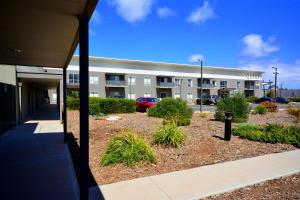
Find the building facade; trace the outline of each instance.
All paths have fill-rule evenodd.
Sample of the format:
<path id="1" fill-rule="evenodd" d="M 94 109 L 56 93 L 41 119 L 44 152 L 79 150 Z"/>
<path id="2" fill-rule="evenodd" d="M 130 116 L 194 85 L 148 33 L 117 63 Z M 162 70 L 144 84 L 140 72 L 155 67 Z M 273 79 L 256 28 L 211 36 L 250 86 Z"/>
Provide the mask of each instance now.
<path id="1" fill-rule="evenodd" d="M 90 86 L 89 88 L 90 96 L 101 97 L 105 98 L 108 97 L 129 98 L 134 99 L 140 97 L 151 97 L 164 98 L 166 97 L 181 98 L 185 100 L 191 100 L 199 98 L 201 87 L 200 80 L 201 74 L 200 67 L 196 65 L 179 64 L 119 59 L 90 57 Z M 262 83 L 262 71 L 246 70 L 231 68 L 203 66 L 203 95 L 219 95 L 217 96 L 232 95 L 238 93 L 242 93 L 246 96 L 263 96 Z M 78 90 L 79 86 L 79 58 L 75 56 L 71 61 L 67 71 L 67 85 L 68 91 Z"/>

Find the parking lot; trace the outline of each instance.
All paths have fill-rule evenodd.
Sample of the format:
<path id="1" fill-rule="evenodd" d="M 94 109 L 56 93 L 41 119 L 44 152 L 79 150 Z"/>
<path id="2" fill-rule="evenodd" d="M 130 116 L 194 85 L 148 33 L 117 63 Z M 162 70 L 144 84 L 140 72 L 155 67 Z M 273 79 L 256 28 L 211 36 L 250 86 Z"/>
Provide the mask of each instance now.
<path id="1" fill-rule="evenodd" d="M 202 109 L 203 111 L 207 111 L 214 112 L 216 110 L 216 106 L 214 105 L 202 105 Z M 200 111 L 200 105 L 189 105 L 193 110 L 194 111 Z M 278 109 L 286 109 L 287 104 L 278 104 Z M 289 103 L 295 105 L 298 107 L 300 107 L 300 103 L 298 102 L 299 103 L 292 102 L 294 103 Z M 250 104 L 251 108 L 255 108 L 257 104 Z"/>

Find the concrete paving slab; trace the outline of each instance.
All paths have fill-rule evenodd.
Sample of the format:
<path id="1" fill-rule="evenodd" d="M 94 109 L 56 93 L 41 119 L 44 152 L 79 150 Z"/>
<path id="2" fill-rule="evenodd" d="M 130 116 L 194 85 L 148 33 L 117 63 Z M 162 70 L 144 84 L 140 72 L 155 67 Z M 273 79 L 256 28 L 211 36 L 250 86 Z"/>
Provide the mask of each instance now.
<path id="1" fill-rule="evenodd" d="M 209 196 L 231 191 L 243 187 L 259 183 L 264 181 L 286 176 L 300 172 L 300 150 L 295 150 L 286 152 L 267 155 L 239 160 L 227 162 L 190 169 L 152 176 L 116 183 L 100 186 L 102 192 L 107 200 L 113 200 L 122 198 L 124 200 L 145 199 L 155 192 L 163 196 L 150 196 L 154 199 L 166 199 L 179 200 L 200 199 Z"/>

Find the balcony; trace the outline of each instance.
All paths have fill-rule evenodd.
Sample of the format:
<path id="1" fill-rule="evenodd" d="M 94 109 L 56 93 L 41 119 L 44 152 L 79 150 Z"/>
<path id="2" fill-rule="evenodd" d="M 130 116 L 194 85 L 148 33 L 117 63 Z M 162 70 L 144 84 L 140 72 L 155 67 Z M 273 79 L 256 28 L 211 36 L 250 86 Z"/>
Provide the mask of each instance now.
<path id="1" fill-rule="evenodd" d="M 255 85 L 245 85 L 245 90 L 258 90 L 259 88 L 259 86 Z"/>
<path id="2" fill-rule="evenodd" d="M 213 84 L 203 83 L 202 86 L 203 89 L 211 89 L 215 87 L 215 85 Z M 201 88 L 201 84 L 199 82 L 198 87 L 199 88 Z"/>
<path id="3" fill-rule="evenodd" d="M 109 87 L 123 87 L 127 86 L 126 81 L 124 80 L 106 80 L 106 86 Z"/>
<path id="4" fill-rule="evenodd" d="M 157 87 L 164 88 L 172 88 L 176 86 L 176 84 L 172 82 L 157 82 Z"/>

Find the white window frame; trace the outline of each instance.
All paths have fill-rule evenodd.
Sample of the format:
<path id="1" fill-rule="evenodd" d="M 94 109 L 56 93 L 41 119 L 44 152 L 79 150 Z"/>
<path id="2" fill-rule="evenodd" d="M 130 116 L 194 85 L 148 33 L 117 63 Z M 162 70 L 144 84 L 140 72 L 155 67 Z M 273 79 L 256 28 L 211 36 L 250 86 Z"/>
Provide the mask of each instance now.
<path id="1" fill-rule="evenodd" d="M 136 94 L 134 93 L 128 93 L 128 99 L 136 99 Z"/>
<path id="2" fill-rule="evenodd" d="M 98 84 L 99 82 L 99 77 L 97 76 L 91 75 L 89 78 L 89 83 L 92 84 Z"/>
<path id="3" fill-rule="evenodd" d="M 128 79 L 128 84 L 131 85 L 136 85 L 136 77 L 132 76 L 129 76 Z"/>
<path id="4" fill-rule="evenodd" d="M 188 79 L 188 87 L 193 87 L 193 80 L 192 79 Z"/>
<path id="5" fill-rule="evenodd" d="M 98 92 L 90 92 L 89 96 L 92 97 L 99 97 L 99 96 Z"/>
<path id="6" fill-rule="evenodd" d="M 151 78 L 149 77 L 144 77 L 144 85 L 146 86 L 150 86 L 151 84 Z"/>
<path id="7" fill-rule="evenodd" d="M 68 79 L 68 83 L 74 84 L 79 83 L 80 80 L 79 75 L 80 74 L 73 73 L 69 73 Z"/>
<path id="8" fill-rule="evenodd" d="M 189 100 L 193 99 L 193 94 L 192 93 L 188 93 L 187 96 L 187 100 Z"/>
<path id="9" fill-rule="evenodd" d="M 240 89 L 241 87 L 241 82 L 239 81 L 237 81 L 237 89 Z"/>
<path id="10" fill-rule="evenodd" d="M 227 81 L 223 80 L 224 81 L 220 81 L 220 88 L 227 88 Z M 226 84 L 221 84 L 224 83 Z"/>

